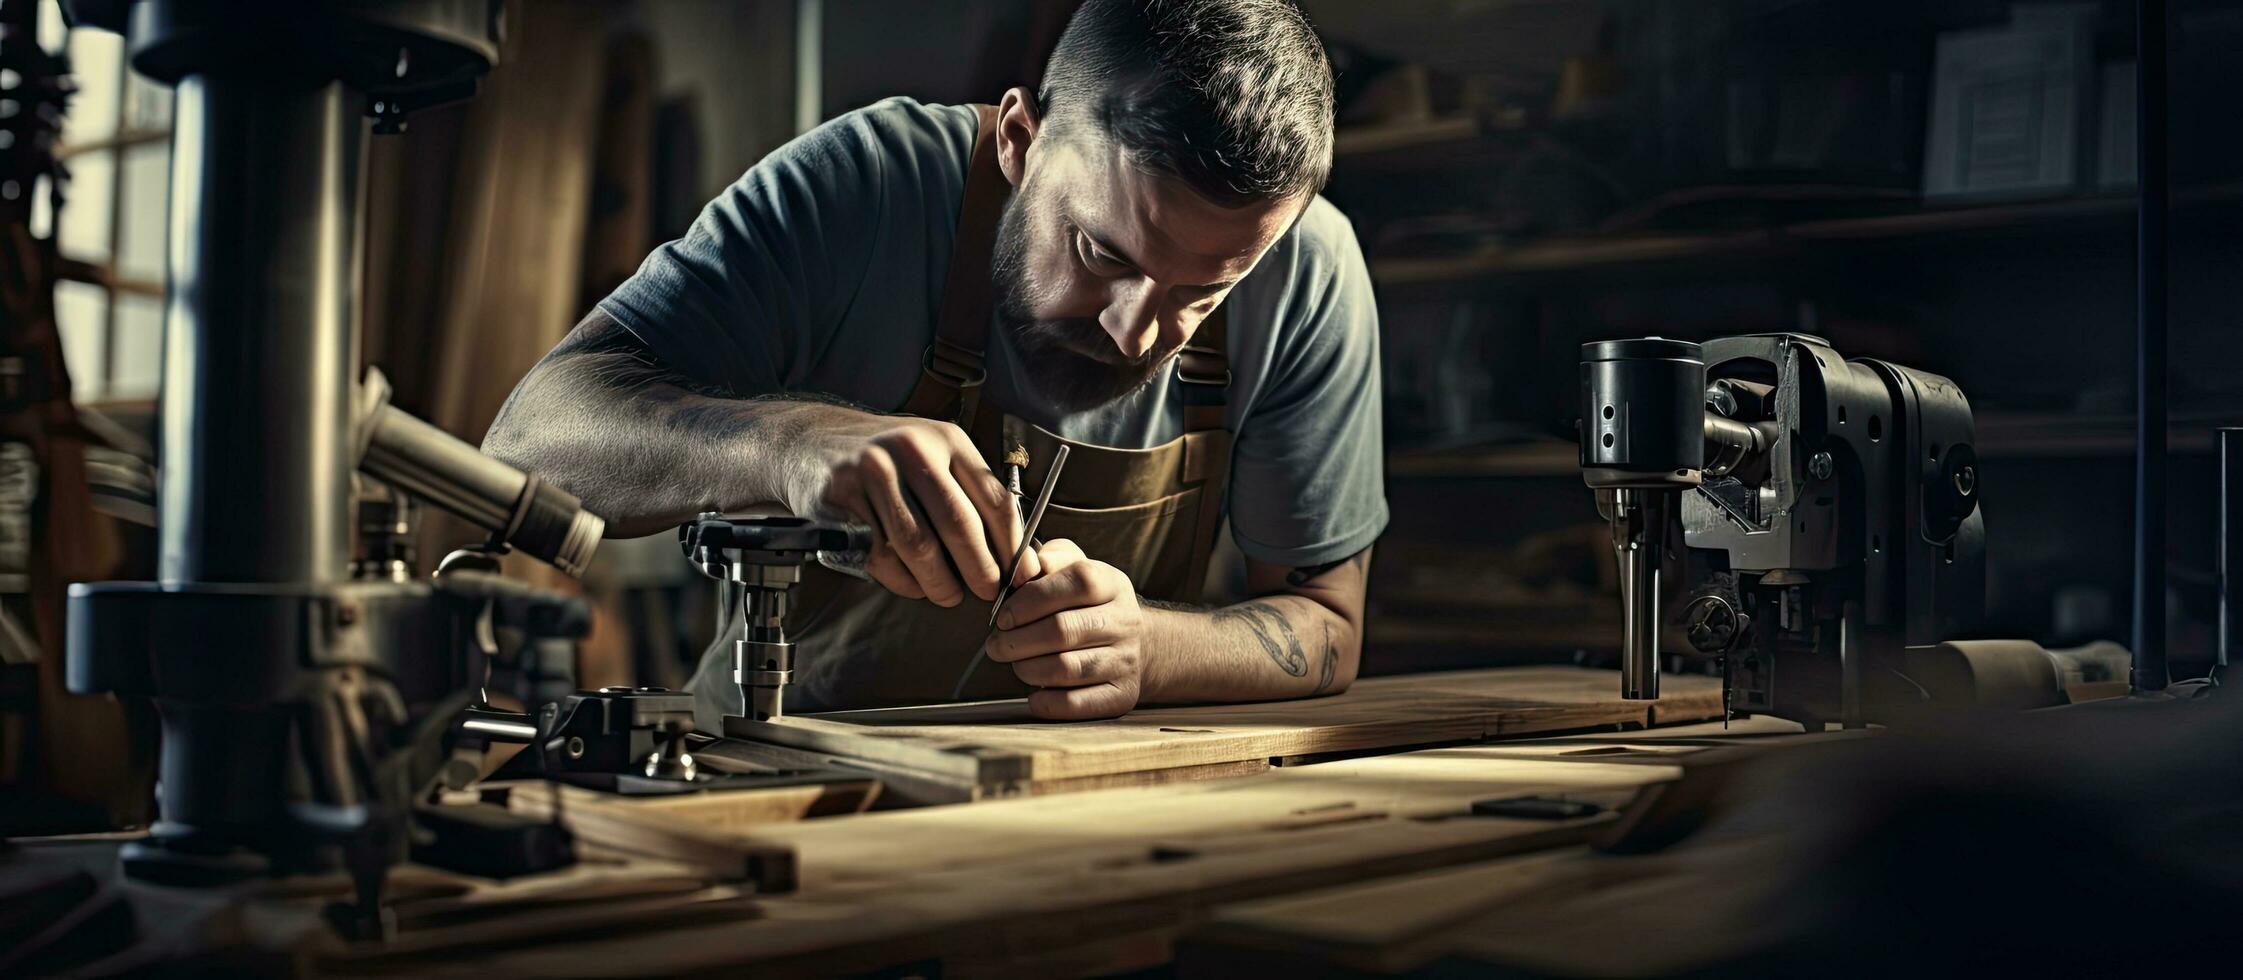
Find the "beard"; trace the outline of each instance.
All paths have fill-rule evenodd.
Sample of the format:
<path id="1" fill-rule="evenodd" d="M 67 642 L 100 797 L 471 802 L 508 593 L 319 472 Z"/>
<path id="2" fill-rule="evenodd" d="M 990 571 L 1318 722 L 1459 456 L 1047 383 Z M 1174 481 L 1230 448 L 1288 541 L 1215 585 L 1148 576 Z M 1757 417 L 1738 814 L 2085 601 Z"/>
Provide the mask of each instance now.
<path id="1" fill-rule="evenodd" d="M 1027 267 L 1028 226 L 1034 208 L 1020 193 L 1006 203 L 993 247 L 991 265 L 997 315 L 1022 360 L 1029 383 L 1039 397 L 1066 415 L 1108 405 L 1144 388 L 1161 374 L 1182 345 L 1153 348 L 1140 357 L 1124 356 L 1095 318 L 1043 319 L 1034 315 L 1031 298 L 1040 291 Z"/>

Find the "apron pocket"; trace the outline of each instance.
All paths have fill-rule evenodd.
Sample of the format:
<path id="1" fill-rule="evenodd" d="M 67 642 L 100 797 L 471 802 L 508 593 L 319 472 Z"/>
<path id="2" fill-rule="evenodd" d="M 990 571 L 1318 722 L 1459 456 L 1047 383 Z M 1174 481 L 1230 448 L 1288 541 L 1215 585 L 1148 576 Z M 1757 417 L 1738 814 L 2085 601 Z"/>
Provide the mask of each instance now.
<path id="1" fill-rule="evenodd" d="M 1126 572 L 1141 596 L 1167 600 L 1196 601 L 1202 584 L 1186 582 L 1192 557 L 1192 543 L 1197 540 L 1200 488 L 1195 488 L 1142 503 L 1106 508 L 1075 508 L 1052 502 L 1037 536 L 1046 541 L 1062 538 L 1074 541 L 1088 557 L 1109 563 Z"/>

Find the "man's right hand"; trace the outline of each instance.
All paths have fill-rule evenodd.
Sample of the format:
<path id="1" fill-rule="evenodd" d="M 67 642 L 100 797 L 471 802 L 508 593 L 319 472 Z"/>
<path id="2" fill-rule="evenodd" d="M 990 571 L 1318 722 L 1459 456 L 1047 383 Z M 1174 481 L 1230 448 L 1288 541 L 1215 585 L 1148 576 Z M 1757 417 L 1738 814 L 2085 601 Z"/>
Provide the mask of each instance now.
<path id="1" fill-rule="evenodd" d="M 1022 530 L 1011 496 L 958 425 L 913 417 L 876 415 L 837 405 L 802 406 L 810 413 L 800 470 L 788 482 L 787 504 L 794 513 L 846 518 L 873 527 L 874 539 L 865 570 L 880 585 L 901 596 L 927 599 L 945 608 L 959 604 L 968 591 L 986 601 L 995 599 L 1003 567 L 1019 546 Z M 1032 548 L 1022 558 L 1014 581 L 1023 583 L 1039 575 L 1039 561 Z"/>

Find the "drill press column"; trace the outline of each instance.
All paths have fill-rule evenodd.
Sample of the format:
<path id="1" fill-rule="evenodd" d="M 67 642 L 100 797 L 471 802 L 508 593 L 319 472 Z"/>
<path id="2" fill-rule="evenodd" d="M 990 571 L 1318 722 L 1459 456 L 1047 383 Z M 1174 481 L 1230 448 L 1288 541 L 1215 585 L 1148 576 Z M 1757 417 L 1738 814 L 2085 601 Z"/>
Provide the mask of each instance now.
<path id="1" fill-rule="evenodd" d="M 1654 700 L 1658 695 L 1661 561 L 1675 493 L 1701 484 L 1705 452 L 1705 367 L 1696 343 L 1649 338 L 1585 344 L 1581 372 L 1581 465 L 1586 484 L 1596 490 L 1601 512 L 1612 524 L 1623 606 L 1622 697 Z"/>

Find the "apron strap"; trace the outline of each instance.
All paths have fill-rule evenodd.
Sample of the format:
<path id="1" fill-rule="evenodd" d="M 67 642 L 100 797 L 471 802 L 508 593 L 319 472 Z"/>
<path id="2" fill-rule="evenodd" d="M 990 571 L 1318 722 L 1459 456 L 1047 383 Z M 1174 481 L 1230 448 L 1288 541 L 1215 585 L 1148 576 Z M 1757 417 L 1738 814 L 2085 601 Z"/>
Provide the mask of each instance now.
<path id="1" fill-rule="evenodd" d="M 950 420 L 963 427 L 971 426 L 985 378 L 984 346 L 994 304 L 990 265 L 997 228 L 1010 187 L 998 164 L 995 131 L 999 111 L 992 105 L 974 105 L 980 119 L 954 234 L 950 261 L 934 341 L 924 352 L 922 373 L 902 412 L 925 418 Z"/>
<path id="2" fill-rule="evenodd" d="M 1178 354 L 1176 373 L 1182 397 L 1186 477 L 1200 483 L 1196 534 L 1191 546 L 1186 587 L 1192 594 L 1172 597 L 1187 602 L 1202 601 L 1211 554 L 1225 514 L 1232 435 L 1224 427 L 1231 374 L 1227 360 L 1227 303 L 1213 310 Z"/>
<path id="3" fill-rule="evenodd" d="M 1227 360 L 1227 305 L 1220 305 L 1202 322 L 1192 338 L 1178 353 L 1175 370 L 1183 401 L 1183 428 L 1186 433 L 1223 429 L 1231 374 Z"/>

